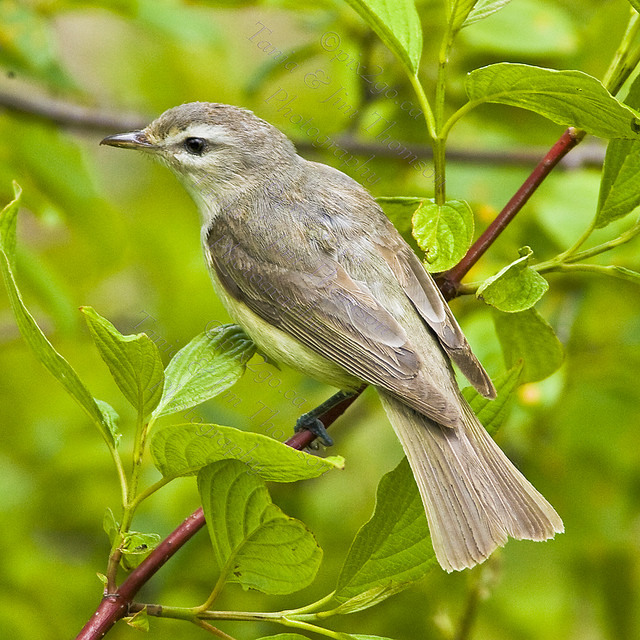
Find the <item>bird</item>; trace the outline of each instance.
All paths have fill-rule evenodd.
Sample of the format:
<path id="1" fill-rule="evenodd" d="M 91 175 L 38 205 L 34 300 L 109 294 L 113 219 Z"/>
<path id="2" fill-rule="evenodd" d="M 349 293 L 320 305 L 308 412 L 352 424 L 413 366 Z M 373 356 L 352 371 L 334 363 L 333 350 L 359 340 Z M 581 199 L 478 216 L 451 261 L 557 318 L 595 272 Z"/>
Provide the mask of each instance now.
<path id="1" fill-rule="evenodd" d="M 479 421 L 457 387 L 452 362 L 483 396 L 494 399 L 496 392 L 491 380 L 477 358 L 433 279 L 366 188 L 340 170 L 302 158 L 286 134 L 245 108 L 220 103 L 190 102 L 167 110 L 143 129 L 107 136 L 101 144 L 147 152 L 169 168 L 194 200 L 201 218 L 201 241 L 214 289 L 227 311 L 267 357 L 340 390 L 344 397 L 369 384 L 375 387 L 411 467 L 424 506 L 436 559 L 446 572 L 474 567 L 511 538 L 543 541 L 565 530 L 560 516 L 505 455 Z"/>

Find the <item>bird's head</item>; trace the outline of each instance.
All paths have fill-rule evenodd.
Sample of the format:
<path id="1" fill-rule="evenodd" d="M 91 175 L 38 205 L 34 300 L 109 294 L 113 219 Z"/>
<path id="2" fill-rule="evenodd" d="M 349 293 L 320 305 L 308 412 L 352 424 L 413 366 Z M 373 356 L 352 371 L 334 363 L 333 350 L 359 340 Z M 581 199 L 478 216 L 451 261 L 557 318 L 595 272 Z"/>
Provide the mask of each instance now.
<path id="1" fill-rule="evenodd" d="M 215 103 L 195 102 L 181 105 L 165 112 L 142 130 L 108 136 L 102 140 L 101 144 L 148 152 L 168 166 L 188 190 L 201 209 L 209 209 L 221 201 L 248 189 L 281 180 L 283 176 L 290 175 L 299 158 L 291 141 L 280 131 L 248 110 L 233 106 Z"/>

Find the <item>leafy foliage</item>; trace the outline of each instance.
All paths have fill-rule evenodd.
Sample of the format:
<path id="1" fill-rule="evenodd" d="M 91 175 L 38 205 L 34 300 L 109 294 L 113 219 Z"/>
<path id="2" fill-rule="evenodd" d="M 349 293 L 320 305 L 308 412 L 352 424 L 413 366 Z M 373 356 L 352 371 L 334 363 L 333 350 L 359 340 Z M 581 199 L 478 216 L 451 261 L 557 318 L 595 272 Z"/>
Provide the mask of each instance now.
<path id="1" fill-rule="evenodd" d="M 124 336 L 107 320 L 90 307 L 80 308 L 84 314 L 92 336 L 101 356 L 109 368 L 115 381 L 123 394 L 141 417 L 149 416 L 157 406 L 163 391 L 164 378 L 162 362 L 156 345 L 144 334 Z"/>
<path id="2" fill-rule="evenodd" d="M 346 0 L 357 11 L 374 30 L 385 44 L 392 50 L 405 65 L 412 74 L 416 75 L 419 67 L 422 50 L 422 30 L 419 17 L 414 4 L 411 0 Z"/>
<path id="3" fill-rule="evenodd" d="M 40 361 L 65 388 L 92 420 L 109 446 L 114 446 L 117 435 L 115 428 L 114 411 L 110 408 L 104 411 L 97 403 L 71 366 L 54 348 L 40 329 L 24 304 L 15 280 L 16 225 L 21 193 L 20 187 L 14 183 L 15 199 L 2 210 L 0 221 L 0 243 L 1 257 L 0 266 L 17 323 L 24 338 Z"/>
<path id="4" fill-rule="evenodd" d="M 559 124 L 582 128 L 594 135 L 606 138 L 617 138 L 636 139 L 640 131 L 640 121 L 638 114 L 613 98 L 599 81 L 580 71 L 561 71 L 511 63 L 499 63 L 473 71 L 467 76 L 466 89 L 470 100 L 477 103 L 490 102 L 505 104 L 532 110 Z"/>
<path id="5" fill-rule="evenodd" d="M 547 281 L 528 265 L 533 254 L 531 247 L 525 247 L 519 250 L 520 258 L 502 269 L 499 273 L 483 282 L 476 292 L 477 297 L 497 309 L 504 312 L 515 312 L 524 311 L 534 306 L 549 288 Z"/>
<path id="6" fill-rule="evenodd" d="M 217 564 L 221 575 L 219 580 L 233 582 L 268 593 L 277 594 L 287 594 L 301 589 L 311 583 L 320 565 L 322 552 L 311 532 L 300 522 L 286 516 L 271 500 L 263 481 L 247 466 L 236 460 L 225 460 L 205 467 L 198 473 L 198 485 Z"/>
<path id="7" fill-rule="evenodd" d="M 637 186 L 638 82 L 623 82 L 637 73 L 640 31 L 636 12 L 624 32 L 628 3 L 585 1 L 577 11 L 558 1 L 448 0 L 434 5 L 368 0 L 337 4 L 257 5 L 248 13 L 214 3 L 67 1 L 49 3 L 0 2 L 0 99 L 0 198 L 9 204 L 0 215 L 0 266 L 8 295 L 0 318 L 1 414 L 3 440 L 0 508 L 10 526 L 3 528 L 5 598 L 0 595 L 0 624 L 10 638 L 73 637 L 101 595 L 94 570 L 105 565 L 106 541 L 95 534 L 106 504 L 114 506 L 103 520 L 112 552 L 104 581 L 116 584 L 117 567 L 129 571 L 147 558 L 160 536 L 143 530 L 169 531 L 194 507 L 195 482 L 173 478 L 197 475 L 220 576 L 212 594 L 226 614 L 253 612 L 261 622 L 243 622 L 243 638 L 264 635 L 264 620 L 294 629 L 268 638 L 296 640 L 324 627 L 326 618 L 367 610 L 367 626 L 389 637 L 465 636 L 466 612 L 477 616 L 477 637 L 573 637 L 585 626 L 575 611 L 597 611 L 588 621 L 594 637 L 636 637 L 639 600 L 633 519 L 638 510 L 636 436 L 640 399 L 634 375 L 640 364 L 637 304 L 639 223 L 629 221 L 640 203 Z M 460 581 L 435 572 L 422 506 L 405 461 L 380 480 L 373 517 L 361 528 L 364 509 L 394 443 L 385 422 L 366 397 L 342 419 L 337 446 L 350 462 L 345 473 L 322 476 L 345 461 L 291 450 L 274 436 L 326 392 L 293 373 L 248 363 L 255 348 L 238 327 L 227 325 L 204 274 L 191 207 L 164 172 L 147 164 L 125 165 L 96 146 L 103 134 L 135 128 L 149 119 L 124 113 L 157 114 L 167 106 L 196 99 L 243 104 L 289 133 L 304 156 L 334 165 L 372 189 L 383 209 L 432 272 L 446 271 L 464 257 L 469 246 L 527 175 L 516 163 L 554 141 L 558 123 L 609 139 L 597 203 L 597 174 L 577 151 L 573 174 L 559 174 L 546 183 L 460 287 L 491 306 L 462 304 L 454 309 L 489 372 L 509 370 L 493 378 L 499 395 L 493 403 L 467 388 L 463 394 L 491 434 L 504 422 L 507 447 L 573 527 L 560 545 L 507 545 L 503 567 L 491 562 Z M 150 592 L 159 603 L 196 600 L 215 578 L 207 561 L 171 568 Z M 335 592 L 308 606 L 260 615 L 275 605 L 255 591 L 285 595 L 312 583 L 315 593 Z M 156 620 L 152 604 L 125 621 L 158 637 L 189 638 L 195 632 Z M 113 321 L 84 306 L 89 331 L 109 369 L 98 365 L 76 308 L 88 301 Z M 84 416 L 40 375 L 40 361 L 82 409 Z M 87 125 L 76 104 L 112 106 Z M 88 417 L 110 450 L 104 460 L 85 428 Z M 319 573 L 320 547 L 306 526 L 284 512 L 310 521 L 330 560 Z M 357 531 L 336 583 L 334 551 L 347 546 Z M 548 193 L 559 193 L 566 192 L 552 213 L 558 227 L 549 224 Z M 148 446 L 161 477 L 155 483 L 145 455 Z M 309 482 L 272 489 L 277 508 L 264 482 Z M 413 584 L 415 588 L 383 607 L 373 606 Z M 431 137 L 437 142 L 433 159 L 419 146 Z M 111 374 L 123 396 L 98 401 L 112 391 Z M 12 91 L 27 98 L 27 107 L 12 106 Z M 175 618 L 190 619 L 195 610 L 176 607 Z M 384 118 L 386 140 L 370 124 Z M 120 481 L 121 504 L 115 506 L 114 476 Z M 333 51 L 321 44 L 328 33 L 338 43 Z M 608 72 L 604 68 L 619 39 L 618 53 Z M 35 360 L 17 340 L 16 324 Z M 498 149 L 489 167 L 483 151 Z M 491 607 L 477 606 L 491 590 Z M 225 587 L 233 581 L 253 592 Z"/>
<path id="8" fill-rule="evenodd" d="M 467 251 L 471 243 L 474 227 L 473 213 L 467 202 L 451 200 L 443 204 L 438 204 L 433 201 L 422 203 L 415 212 L 412 219 L 413 227 L 413 233 L 419 245 L 425 252 L 425 266 L 428 271 L 435 272 L 445 271 L 457 264 Z"/>
<path id="9" fill-rule="evenodd" d="M 267 436 L 212 424 L 200 424 L 196 425 L 188 423 L 168 426 L 156 432 L 152 438 L 151 451 L 156 466 L 165 477 L 170 478 L 194 474 L 204 467 L 216 461 L 226 459 L 238 459 L 246 464 L 264 479 L 281 482 L 290 482 L 319 476 L 331 469 L 343 467 L 344 460 L 339 457 L 320 458 L 291 448 Z"/>
<path id="10" fill-rule="evenodd" d="M 237 325 L 228 325 L 200 334 L 174 356 L 167 367 L 164 392 L 153 414 L 157 417 L 182 411 L 218 395 L 238 381 L 244 372 L 246 363 L 256 351 L 254 345 Z"/>

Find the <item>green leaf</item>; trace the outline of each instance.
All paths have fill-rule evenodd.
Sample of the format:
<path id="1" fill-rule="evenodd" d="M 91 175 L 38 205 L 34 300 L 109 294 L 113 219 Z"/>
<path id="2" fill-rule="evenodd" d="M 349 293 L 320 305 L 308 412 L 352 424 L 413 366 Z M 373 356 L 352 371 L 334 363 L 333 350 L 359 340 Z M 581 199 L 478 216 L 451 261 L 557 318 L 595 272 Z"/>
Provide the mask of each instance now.
<path id="1" fill-rule="evenodd" d="M 508 4 L 512 0 L 478 0 L 475 5 L 466 18 L 462 26 L 465 27 L 489 16 L 498 11 Z"/>
<path id="2" fill-rule="evenodd" d="M 163 366 L 157 346 L 144 334 L 140 334 L 124 336 L 107 320 L 101 316 L 92 307 L 81 307 L 91 334 L 101 356 L 107 365 L 116 383 L 125 397 L 142 417 L 149 416 L 161 398 L 164 381 Z"/>
<path id="3" fill-rule="evenodd" d="M 150 450 L 155 464 L 164 477 L 175 477 L 195 474 L 204 466 L 223 459 L 236 459 L 242 461 L 256 473 L 266 480 L 281 482 L 288 482 L 317 477 L 332 469 L 344 467 L 344 460 L 339 456 L 323 458 L 295 450 L 288 446 L 264 435 L 241 431 L 237 429 L 213 424 L 181 424 L 171 425 L 156 432 L 151 439 Z"/>
<path id="4" fill-rule="evenodd" d="M 640 285 L 640 273 L 620 266 L 614 266 L 606 267 L 611 270 L 612 274 L 611 275 L 633 282 Z"/>
<path id="5" fill-rule="evenodd" d="M 550 376 L 562 365 L 564 354 L 562 345 L 555 334 L 551 326 L 532 308 L 518 313 L 503 313 L 495 310 L 493 316 L 497 334 L 501 345 L 506 365 L 510 368 L 516 365 L 519 360 L 524 360 L 524 365 L 521 383 L 538 381 Z"/>
<path id="6" fill-rule="evenodd" d="M 142 561 L 148 557 L 155 547 L 159 544 L 162 539 L 160 535 L 152 533 L 146 533 L 134 531 L 128 531 L 125 535 L 121 545 L 122 552 L 121 565 L 127 572 L 137 567 Z"/>
<path id="7" fill-rule="evenodd" d="M 640 203 L 640 188 L 638 188 L 638 176 L 640 172 L 640 141 L 616 139 L 610 141 L 605 157 L 601 187 L 595 222 L 595 228 L 602 228 L 634 211 Z"/>
<path id="8" fill-rule="evenodd" d="M 510 402 L 518 386 L 524 363 L 520 361 L 513 367 L 493 380 L 498 395 L 494 400 L 490 400 L 481 395 L 472 387 L 466 387 L 461 391 L 464 397 L 470 405 L 476 415 L 489 434 L 493 436 L 502 425 L 508 413 Z"/>
<path id="9" fill-rule="evenodd" d="M 157 417 L 185 410 L 217 395 L 237 382 L 244 373 L 246 362 L 255 354 L 255 346 L 238 325 L 224 325 L 199 335 L 177 353 L 170 362 L 165 372 L 164 392 L 153 415 Z"/>
<path id="10" fill-rule="evenodd" d="M 314 579 L 322 559 L 322 552 L 313 535 L 303 523 L 287 516 L 272 502 L 264 482 L 244 464 L 236 460 L 224 460 L 203 468 L 198 475 L 198 486 L 218 568 L 226 581 L 239 583 L 246 588 L 253 588 L 269 594 L 288 594 L 308 586 Z"/>
<path id="11" fill-rule="evenodd" d="M 537 272 L 528 266 L 533 253 L 529 246 L 519 249 L 520 258 L 504 268 L 494 276 L 487 279 L 479 288 L 476 293 L 477 298 L 501 311 L 509 313 L 523 311 L 534 306 L 549 288 L 547 281 Z"/>
<path id="12" fill-rule="evenodd" d="M 472 71 L 467 77 L 466 88 L 470 101 L 479 103 L 488 102 L 506 104 L 531 110 L 561 125 L 579 127 L 594 135 L 606 138 L 627 138 L 636 139 L 640 130 L 640 121 L 637 113 L 614 98 L 598 80 L 580 71 L 560 71 L 521 64 L 499 63 Z"/>
<path id="13" fill-rule="evenodd" d="M 448 22 L 452 32 L 457 32 L 462 27 L 477 1 L 478 0 L 447 0 L 448 16 Z"/>
<path id="14" fill-rule="evenodd" d="M 614 139 L 609 142 L 605 158 L 596 217 L 594 223 L 596 228 L 602 228 L 634 211 L 640 203 L 640 189 L 638 185 L 638 175 L 640 175 L 640 141 L 632 140 Z M 634 108 L 640 108 L 640 78 L 636 78 L 631 87 L 625 103 Z"/>
<path id="15" fill-rule="evenodd" d="M 114 516 L 113 511 L 109 508 L 107 508 L 104 515 L 103 520 L 103 529 L 107 535 L 110 543 L 113 544 L 119 531 L 119 525 Z"/>
<path id="16" fill-rule="evenodd" d="M 420 254 L 421 250 L 413 235 L 412 217 L 417 208 L 427 199 L 423 197 L 399 196 L 385 197 L 377 197 L 376 201 L 404 239 L 411 247 L 416 254 Z"/>
<path id="17" fill-rule="evenodd" d="M 128 616 L 123 618 L 123 619 L 127 624 L 135 629 L 142 631 L 149 632 L 149 617 L 147 613 L 147 609 L 146 604 L 141 610 L 137 612 L 132 616 Z"/>
<path id="18" fill-rule="evenodd" d="M 122 557 L 120 563 L 125 570 L 129 571 L 138 566 L 151 552 L 159 543 L 162 539 L 160 535 L 152 533 L 146 533 L 134 531 L 129 531 L 124 534 L 124 538 L 120 540 L 120 527 L 111 509 L 107 509 L 103 519 L 103 529 L 107 535 L 112 546 L 117 540 L 117 545 L 122 549 Z"/>
<path id="19" fill-rule="evenodd" d="M 122 435 L 118 427 L 119 415 L 111 405 L 104 401 L 94 398 L 95 402 L 101 411 L 107 426 L 113 438 L 114 442 L 117 448 Z"/>
<path id="20" fill-rule="evenodd" d="M 110 447 L 115 447 L 113 431 L 114 427 L 111 414 L 102 411 L 75 371 L 69 364 L 54 348 L 42 332 L 25 306 L 16 283 L 14 273 L 15 266 L 16 226 L 21 193 L 20 187 L 14 182 L 15 199 L 0 212 L 0 267 L 7 289 L 10 301 L 20 332 L 38 359 L 63 386 L 67 392 L 87 414 L 98 428 L 102 436 Z"/>
<path id="21" fill-rule="evenodd" d="M 436 563 L 422 501 L 406 458 L 393 470 L 382 477 L 378 489 L 374 515 L 358 532 L 351 546 L 338 580 L 334 597 L 339 602 L 351 602 L 350 612 L 368 607 L 405 588 L 425 575 Z"/>
<path id="22" fill-rule="evenodd" d="M 473 235 L 474 225 L 473 214 L 467 202 L 456 200 L 451 200 L 440 206 L 431 199 L 425 201 L 415 212 L 412 219 L 413 229 L 413 234 L 421 248 L 426 252 L 425 261 L 425 268 L 430 272 L 438 272 L 445 271 L 456 265 L 465 255 L 470 246 Z"/>
<path id="23" fill-rule="evenodd" d="M 419 17 L 413 0 L 346 0 L 356 12 L 368 23 L 390 50 L 394 53 L 413 75 L 417 75 L 422 51 L 422 29 Z"/>

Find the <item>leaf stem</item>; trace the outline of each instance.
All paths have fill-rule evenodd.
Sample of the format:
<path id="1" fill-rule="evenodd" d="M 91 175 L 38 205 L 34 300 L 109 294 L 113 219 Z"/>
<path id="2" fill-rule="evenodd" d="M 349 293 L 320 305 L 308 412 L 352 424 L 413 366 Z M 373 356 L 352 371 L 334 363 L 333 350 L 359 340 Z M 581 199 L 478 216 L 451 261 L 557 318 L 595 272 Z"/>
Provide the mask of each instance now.
<path id="1" fill-rule="evenodd" d="M 455 123 L 475 108 L 485 102 L 485 100 L 479 100 L 469 101 L 456 110 L 447 120 L 442 127 L 440 134 L 445 140 L 448 136 Z"/>
<path id="2" fill-rule="evenodd" d="M 165 476 L 136 495 L 131 502 L 129 506 L 130 511 L 133 513 L 142 502 L 171 481 L 175 479 L 175 476 Z"/>
<path id="3" fill-rule="evenodd" d="M 430 138 L 434 141 L 437 137 L 436 126 L 434 115 L 431 106 L 420 81 L 417 74 L 409 74 L 409 79 L 413 87 L 424 115 L 425 120 Z"/>
<path id="4" fill-rule="evenodd" d="M 122 502 L 123 506 L 126 504 L 129 490 L 127 477 L 122 460 L 115 446 L 105 439 L 106 443 L 115 465 L 120 485 Z"/>
<path id="5" fill-rule="evenodd" d="M 331 601 L 336 591 L 332 591 L 332 592 L 320 599 L 306 606 L 295 609 L 284 611 L 283 614 L 288 615 L 298 615 L 312 613 L 319 609 L 326 604 Z"/>
<path id="6" fill-rule="evenodd" d="M 565 264 L 549 265 L 541 269 L 537 269 L 538 272 L 562 272 L 566 273 L 573 272 L 589 272 L 595 274 L 608 276 L 632 282 L 636 284 L 640 284 L 640 274 L 629 270 L 623 269 L 615 265 L 607 265 L 577 264 Z"/>
<path id="7" fill-rule="evenodd" d="M 315 625 L 291 615 L 291 611 L 269 612 L 220 611 L 208 610 L 198 610 L 191 608 L 164 606 L 153 604 L 135 603 L 130 606 L 130 612 L 135 612 L 145 608 L 150 616 L 176 619 L 188 621 L 198 624 L 197 621 L 218 620 L 253 621 L 271 622 L 316 633 L 327 636 L 336 640 L 350 640 L 352 636 Z"/>
<path id="8" fill-rule="evenodd" d="M 558 266 L 577 262 L 588 259 L 631 241 L 635 237 L 640 234 L 640 221 L 618 237 L 586 250 L 582 251 L 577 251 L 594 229 L 593 223 L 570 249 L 547 261 L 545 261 L 533 266 L 536 271 L 542 272 L 554 270 Z"/>
<path id="9" fill-rule="evenodd" d="M 632 51 L 632 46 L 637 37 L 640 32 L 640 16 L 636 10 L 631 9 L 631 14 L 627 28 L 621 42 L 609 67 L 603 79 L 603 84 L 612 95 L 616 95 L 620 90 L 632 72 L 636 67 L 640 61 L 640 46 L 636 44 L 635 48 Z"/>

